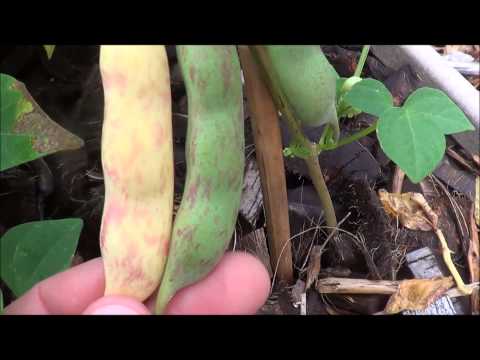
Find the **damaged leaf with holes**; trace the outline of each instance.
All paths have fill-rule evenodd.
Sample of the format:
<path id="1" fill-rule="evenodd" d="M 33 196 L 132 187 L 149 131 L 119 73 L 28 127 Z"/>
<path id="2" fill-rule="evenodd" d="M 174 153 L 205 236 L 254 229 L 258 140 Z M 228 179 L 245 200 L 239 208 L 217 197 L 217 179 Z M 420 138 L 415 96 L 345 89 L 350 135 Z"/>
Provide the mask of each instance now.
<path id="1" fill-rule="evenodd" d="M 5 74 L 0 74 L 0 171 L 5 170 L 56 152 L 64 150 L 76 150 L 84 145 L 83 140 L 63 128 L 52 120 L 40 107 L 31 96 L 24 84 Z"/>

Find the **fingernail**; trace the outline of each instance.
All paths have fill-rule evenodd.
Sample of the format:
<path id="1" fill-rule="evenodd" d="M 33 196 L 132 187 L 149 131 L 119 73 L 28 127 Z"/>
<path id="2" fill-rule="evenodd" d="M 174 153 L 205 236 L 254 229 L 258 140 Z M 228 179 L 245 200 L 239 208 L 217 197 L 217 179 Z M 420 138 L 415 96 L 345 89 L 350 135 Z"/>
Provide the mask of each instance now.
<path id="1" fill-rule="evenodd" d="M 120 305 L 105 305 L 107 306 L 100 307 L 96 309 L 92 312 L 89 314 L 94 315 L 140 315 L 140 313 L 129 307 Z"/>

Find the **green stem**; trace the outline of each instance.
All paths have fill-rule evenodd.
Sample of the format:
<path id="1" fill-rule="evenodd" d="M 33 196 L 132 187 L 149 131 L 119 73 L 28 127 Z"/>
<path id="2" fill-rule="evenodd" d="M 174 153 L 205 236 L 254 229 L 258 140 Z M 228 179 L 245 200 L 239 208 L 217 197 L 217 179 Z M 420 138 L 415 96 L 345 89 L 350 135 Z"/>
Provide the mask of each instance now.
<path id="1" fill-rule="evenodd" d="M 327 226 L 330 228 L 330 232 L 335 232 L 337 225 L 337 221 L 335 212 L 328 188 L 325 182 L 319 163 L 317 155 L 313 155 L 305 159 L 308 171 L 321 202 L 324 211 L 324 215 Z M 314 149 L 315 145 L 310 144 Z"/>
<path id="2" fill-rule="evenodd" d="M 268 57 L 265 52 L 263 46 L 250 46 L 253 56 L 258 64 L 266 85 L 278 110 L 283 114 L 288 128 L 293 137 L 297 139 L 302 145 L 309 149 L 311 154 L 305 160 L 309 173 L 324 210 L 325 220 L 328 226 L 334 231 L 337 226 L 337 221 L 332 201 L 322 173 L 318 159 L 318 153 L 316 149 L 316 145 L 307 139 L 303 134 L 300 123 L 296 118 L 287 100 L 275 78 L 270 72 L 271 66 Z"/>
<path id="3" fill-rule="evenodd" d="M 319 151 L 328 150 L 333 150 L 342 146 L 349 144 L 362 138 L 366 136 L 375 131 L 376 131 L 378 124 L 378 119 L 377 121 L 368 127 L 360 131 L 349 136 L 339 140 L 337 143 L 333 144 L 323 144 L 319 143 L 317 146 L 317 150 Z"/>
<path id="4" fill-rule="evenodd" d="M 359 61 L 354 74 L 355 77 L 361 77 L 362 72 L 368 55 L 370 49 L 370 45 L 364 45 L 362 49 L 362 50 Z"/>

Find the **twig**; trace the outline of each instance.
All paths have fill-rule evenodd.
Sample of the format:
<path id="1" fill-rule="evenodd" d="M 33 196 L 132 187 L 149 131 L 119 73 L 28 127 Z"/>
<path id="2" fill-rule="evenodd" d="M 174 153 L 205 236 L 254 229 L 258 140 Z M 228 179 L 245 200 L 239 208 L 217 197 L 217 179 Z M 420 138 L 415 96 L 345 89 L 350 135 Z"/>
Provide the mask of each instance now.
<path id="1" fill-rule="evenodd" d="M 344 232 L 354 237 L 356 237 L 354 235 L 345 230 L 337 228 L 335 229 L 331 229 L 330 227 L 326 226 L 313 226 L 293 236 L 284 244 L 280 253 L 280 258 L 282 256 L 286 246 L 289 244 L 295 239 L 312 230 L 317 230 L 323 228 L 331 230 L 329 235 L 333 237 L 332 233 L 333 234 L 335 234 L 335 231 L 339 231 Z M 271 290 L 270 292 L 272 293 L 274 286 L 277 272 L 279 264 L 279 260 L 275 267 L 274 274 L 272 279 Z M 345 220 L 348 217 L 346 216 Z"/>
<path id="2" fill-rule="evenodd" d="M 337 233 L 333 230 L 321 246 L 313 246 L 312 256 L 310 256 L 307 277 L 304 291 L 307 291 L 318 277 L 318 275 L 321 269 L 321 260 L 324 249 L 330 240 Z M 350 211 L 339 223 L 338 227 L 351 215 Z"/>
<path id="3" fill-rule="evenodd" d="M 353 237 L 354 241 L 364 256 L 368 267 L 371 273 L 373 273 L 378 280 L 381 280 L 382 278 L 374 260 L 374 253 L 378 248 L 378 247 L 371 252 L 370 253 L 366 244 L 366 240 L 364 235 L 360 233 L 358 233 L 357 237 Z"/>
<path id="4" fill-rule="evenodd" d="M 270 247 L 272 266 L 276 263 L 276 270 L 279 269 L 279 277 L 288 284 L 293 282 L 292 254 L 289 240 L 290 236 L 290 230 L 288 210 L 288 206 L 281 137 L 277 112 L 272 98 L 260 77 L 260 70 L 254 60 L 248 47 L 239 46 L 238 50 L 244 76 L 248 104 L 251 114 L 251 121 L 256 150 L 258 167 L 260 172 L 267 224 L 268 238 Z M 286 256 L 282 257 L 284 251 Z"/>
<path id="5" fill-rule="evenodd" d="M 471 166 L 461 155 L 456 152 L 451 148 L 447 148 L 447 154 L 455 160 L 461 165 L 468 170 L 472 172 L 476 175 L 478 176 L 480 175 L 480 171 L 477 169 Z"/>
<path id="6" fill-rule="evenodd" d="M 446 187 L 445 186 L 436 176 L 432 175 L 431 176 L 431 177 L 438 185 L 447 197 L 448 198 L 455 216 L 454 218 L 458 229 L 462 238 L 462 240 L 465 236 L 463 229 L 468 232 L 468 226 L 465 218 L 459 206 L 455 200 L 450 194 Z M 462 228 L 462 223 L 460 221 L 460 217 L 462 218 L 463 222 L 463 226 Z"/>
<path id="7" fill-rule="evenodd" d="M 336 231 L 331 231 L 324 243 L 322 244 L 320 248 L 320 252 L 322 253 L 325 247 L 333 236 L 336 234 Z M 351 214 L 351 212 L 348 212 L 342 220 L 338 223 L 337 228 L 338 229 L 348 218 Z"/>
<path id="8" fill-rule="evenodd" d="M 309 259 L 312 249 L 313 249 L 315 240 L 317 236 L 318 231 L 320 228 L 320 224 L 319 226 L 320 220 L 320 218 L 319 218 L 316 223 L 315 231 L 312 237 L 312 239 L 309 246 L 309 249 L 302 265 L 299 270 L 299 273 L 302 274 L 305 270 L 305 268 Z M 304 226 L 305 222 L 304 224 L 301 226 Z M 313 220 L 310 221 L 313 222 Z"/>
<path id="9" fill-rule="evenodd" d="M 396 293 L 402 281 L 373 280 L 344 278 L 331 277 L 317 280 L 316 287 L 317 291 L 321 294 L 379 294 L 390 295 Z M 468 295 L 457 288 L 451 288 L 444 294 L 452 298 Z M 479 288 L 480 282 L 475 282 L 465 286 L 469 292 Z"/>
<path id="10" fill-rule="evenodd" d="M 405 174 L 402 169 L 398 166 L 396 166 L 392 183 L 392 193 L 396 193 L 400 194 L 402 191 Z"/>

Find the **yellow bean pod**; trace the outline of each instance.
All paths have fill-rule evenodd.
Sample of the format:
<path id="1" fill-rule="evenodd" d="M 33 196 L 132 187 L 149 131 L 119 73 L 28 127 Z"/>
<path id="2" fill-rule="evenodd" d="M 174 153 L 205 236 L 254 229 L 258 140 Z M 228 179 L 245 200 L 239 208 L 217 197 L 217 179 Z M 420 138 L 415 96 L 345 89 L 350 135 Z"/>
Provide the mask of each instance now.
<path id="1" fill-rule="evenodd" d="M 105 200 L 100 235 L 100 244 L 105 270 L 105 295 L 120 295 L 131 296 L 142 302 L 149 297 L 159 285 L 168 254 L 172 223 L 174 179 L 170 77 L 166 51 L 164 45 L 148 46 L 102 46 L 100 53 L 100 68 L 104 90 L 105 105 L 102 138 L 102 164 L 105 181 Z"/>

